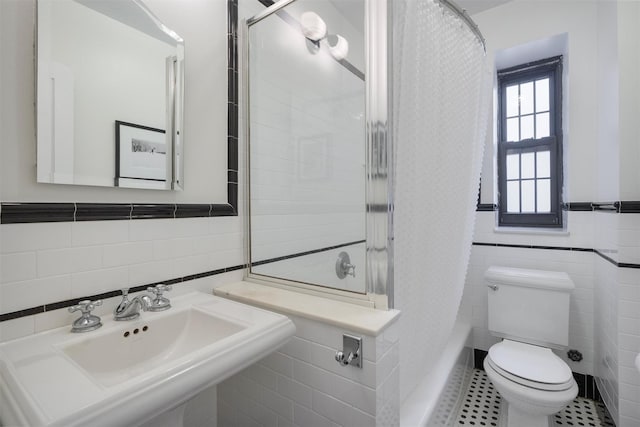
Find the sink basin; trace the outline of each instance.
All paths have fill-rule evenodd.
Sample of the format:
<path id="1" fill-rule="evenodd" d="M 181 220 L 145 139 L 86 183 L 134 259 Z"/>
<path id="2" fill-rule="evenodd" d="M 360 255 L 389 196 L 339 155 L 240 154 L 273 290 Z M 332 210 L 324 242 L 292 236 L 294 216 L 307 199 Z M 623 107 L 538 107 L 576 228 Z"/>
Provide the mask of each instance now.
<path id="1" fill-rule="evenodd" d="M 62 352 L 75 362 L 97 381 L 106 386 L 113 386 L 165 363 L 177 359 L 208 345 L 230 336 L 245 329 L 245 325 L 224 320 L 205 311 L 192 308 L 145 322 L 138 322 L 132 327 L 125 325 L 121 328 L 96 337 L 89 337 L 79 342 L 62 347 Z"/>
<path id="2" fill-rule="evenodd" d="M 66 327 L 0 344 L 0 425 L 105 426 L 141 424 L 168 410 L 175 408 L 204 389 L 223 380 L 263 357 L 287 341 L 296 332 L 293 323 L 284 316 L 207 294 L 196 292 L 171 299 L 173 308 L 163 312 L 144 312 L 134 321 L 116 322 L 109 316 L 103 317 L 103 327 L 95 331 L 75 335 Z"/>

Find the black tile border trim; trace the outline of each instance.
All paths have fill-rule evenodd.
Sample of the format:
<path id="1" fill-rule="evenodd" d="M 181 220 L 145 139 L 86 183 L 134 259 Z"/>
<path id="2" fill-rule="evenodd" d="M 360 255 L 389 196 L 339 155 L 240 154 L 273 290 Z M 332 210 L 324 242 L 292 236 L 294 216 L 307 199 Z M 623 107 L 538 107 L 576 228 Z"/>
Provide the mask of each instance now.
<path id="1" fill-rule="evenodd" d="M 13 223 L 60 222 L 74 221 L 75 217 L 76 207 L 75 203 L 32 203 L 2 202 L 0 209 L 0 223 L 4 224 Z"/>
<path id="2" fill-rule="evenodd" d="M 640 213 L 640 201 L 616 201 L 614 202 L 568 202 L 563 204 L 562 209 L 566 211 L 597 211 L 623 213 Z M 497 211 L 499 207 L 495 204 L 477 203 L 476 208 L 477 212 Z"/>
<path id="3" fill-rule="evenodd" d="M 227 87 L 227 159 L 228 169 L 227 174 L 228 178 L 227 191 L 228 205 L 212 205 L 209 216 L 222 216 L 237 215 L 238 199 L 239 141 L 239 93 L 240 81 L 238 36 L 239 31 L 238 0 L 227 0 Z"/>
<path id="4" fill-rule="evenodd" d="M 209 217 L 220 216 L 237 216 L 238 188 L 238 171 L 229 169 L 227 173 L 228 177 L 227 191 L 229 203 L 225 204 L 150 204 L 59 202 L 52 203 L 26 202 L 1 202 L 0 223 L 4 224 L 23 223 L 56 222 L 89 221 L 140 219 Z M 571 202 L 564 205 L 564 210 L 586 212 L 590 211 L 611 212 L 626 214 L 640 214 L 640 201 L 621 201 L 604 203 L 584 202 Z M 234 137 L 229 137 L 228 151 L 230 155 L 229 161 L 237 168 L 238 140 Z M 497 206 L 493 204 L 477 204 L 476 212 L 489 212 L 497 210 Z M 387 211 L 390 207 L 386 205 L 368 207 L 369 211 L 376 212 Z"/>
<path id="5" fill-rule="evenodd" d="M 233 205 L 229 204 L 160 204 L 88 203 L 35 203 L 1 202 L 0 223 L 5 224 L 59 222 L 90 221 L 121 220 L 155 219 L 168 218 L 186 218 L 232 216 L 237 216 L 237 211 Z M 230 183 L 228 187 L 228 194 L 237 200 L 237 183 Z"/>
<path id="6" fill-rule="evenodd" d="M 175 211 L 175 218 L 184 218 L 203 217 L 207 217 L 211 216 L 212 209 L 212 205 L 208 204 L 177 204 Z"/>
<path id="7" fill-rule="evenodd" d="M 595 203 L 596 202 L 592 203 L 593 209 L 593 211 L 606 211 L 618 213 L 620 212 L 620 202 L 611 202 Z"/>
<path id="8" fill-rule="evenodd" d="M 131 219 L 150 219 L 173 218 L 175 217 L 176 208 L 176 204 L 132 204 Z"/>
<path id="9" fill-rule="evenodd" d="M 533 245 L 523 244 L 512 244 L 498 243 L 476 242 L 471 243 L 475 246 L 489 246 L 496 247 L 517 248 L 534 249 L 557 250 L 570 251 L 591 252 L 595 252 L 595 249 L 586 248 L 572 247 L 550 246 Z"/>
<path id="10" fill-rule="evenodd" d="M 75 217 L 75 221 L 87 221 L 110 220 L 126 220 L 131 219 L 132 210 L 133 206 L 130 204 L 112 203 L 76 203 Z M 5 209 L 3 204 L 3 213 Z"/>
<path id="11" fill-rule="evenodd" d="M 597 387 L 595 378 L 591 375 L 572 372 L 574 379 L 575 379 L 579 389 L 578 396 L 596 401 L 602 402 L 602 399 Z M 474 362 L 474 368 L 484 371 L 483 362 L 488 352 L 486 351 L 473 348 Z"/>
<path id="12" fill-rule="evenodd" d="M 593 203 L 591 202 L 568 202 L 563 205 L 563 210 L 570 211 L 592 211 L 593 209 Z"/>
<path id="13" fill-rule="evenodd" d="M 476 211 L 483 212 L 492 211 L 496 211 L 497 209 L 497 205 L 495 204 L 484 204 L 478 203 L 476 209 Z"/>
<path id="14" fill-rule="evenodd" d="M 325 247 L 318 249 L 287 255 L 255 262 L 251 263 L 252 266 L 258 266 L 290 259 L 305 256 L 327 251 L 363 243 L 367 241 L 363 239 L 363 240 L 354 241 L 331 246 Z"/>
<path id="15" fill-rule="evenodd" d="M 640 201 L 620 201 L 619 204 L 619 212 L 622 213 L 640 213 Z"/>
<path id="16" fill-rule="evenodd" d="M 603 252 L 603 251 L 591 248 L 570 247 L 550 246 L 531 245 L 521 244 L 488 243 L 486 242 L 473 242 L 472 245 L 477 246 L 502 247 L 509 248 L 535 249 L 550 250 L 572 251 L 579 252 L 591 252 L 598 255 L 618 268 L 625 268 L 640 269 L 640 264 L 630 263 L 622 263 L 614 260 Z"/>

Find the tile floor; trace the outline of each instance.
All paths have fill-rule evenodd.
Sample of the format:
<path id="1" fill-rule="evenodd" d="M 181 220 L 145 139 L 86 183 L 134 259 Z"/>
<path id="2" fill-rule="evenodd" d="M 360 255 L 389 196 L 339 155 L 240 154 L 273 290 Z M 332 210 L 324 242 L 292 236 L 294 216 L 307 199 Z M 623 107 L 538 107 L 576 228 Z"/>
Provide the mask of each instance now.
<path id="1" fill-rule="evenodd" d="M 456 419 L 455 426 L 488 426 L 495 427 L 499 426 L 499 419 L 501 398 L 489 380 L 484 371 L 474 369 L 465 398 Z M 564 410 L 555 416 L 555 426 L 615 427 L 602 405 L 589 399 L 578 397 Z"/>

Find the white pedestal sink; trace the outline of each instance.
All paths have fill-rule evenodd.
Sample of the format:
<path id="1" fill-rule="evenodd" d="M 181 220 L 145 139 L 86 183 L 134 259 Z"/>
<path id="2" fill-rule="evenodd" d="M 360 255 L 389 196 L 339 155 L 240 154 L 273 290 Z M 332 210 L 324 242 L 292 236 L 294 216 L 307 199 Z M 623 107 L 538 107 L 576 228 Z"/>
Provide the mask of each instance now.
<path id="1" fill-rule="evenodd" d="M 68 326 L 0 344 L 0 425 L 56 426 L 136 426 L 152 420 L 163 421 L 158 415 L 165 413 L 164 421 L 174 425 L 181 419 L 184 403 L 204 389 L 223 380 L 263 357 L 287 341 L 296 332 L 293 323 L 284 316 L 203 293 L 196 292 L 172 299 L 172 309 L 162 312 L 144 312 L 137 320 L 121 322 L 103 318 L 103 327 L 95 331 L 79 334 L 70 333 Z"/>

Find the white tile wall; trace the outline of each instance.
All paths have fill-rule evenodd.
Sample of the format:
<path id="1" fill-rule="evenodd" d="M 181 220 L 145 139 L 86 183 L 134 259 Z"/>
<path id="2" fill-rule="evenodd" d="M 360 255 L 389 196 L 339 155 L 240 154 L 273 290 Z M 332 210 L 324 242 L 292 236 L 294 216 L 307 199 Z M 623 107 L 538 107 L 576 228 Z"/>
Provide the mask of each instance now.
<path id="1" fill-rule="evenodd" d="M 65 300 L 93 295 L 126 287 L 136 286 L 242 264 L 243 258 L 241 220 L 237 217 L 219 217 L 215 218 L 200 218 L 62 223 L 10 224 L 0 225 L 0 255 L 2 262 L 2 274 L 0 278 L 0 312 L 6 313 Z M 6 340 L 41 330 L 64 325 L 72 318 L 64 309 L 25 318 L 2 322 L 0 329 L 0 340 Z M 238 280 L 243 274 L 239 271 L 224 275 L 228 280 Z M 100 308 L 106 313 L 115 305 L 114 301 Z M 209 284 L 221 279 L 216 277 L 210 278 Z"/>
<path id="2" fill-rule="evenodd" d="M 340 366 L 334 359 L 335 351 L 342 348 L 342 334 L 350 331 L 300 317 L 290 316 L 296 325 L 296 336 L 276 352 L 222 383 L 218 391 L 219 418 L 218 423 L 219 427 L 254 425 L 258 426 L 287 425 L 302 427 L 315 426 L 353 426 L 398 425 L 399 404 L 398 345 L 397 324 L 392 325 L 378 337 L 363 336 L 364 369 Z"/>
<path id="3" fill-rule="evenodd" d="M 617 268 L 609 262 L 596 255 L 595 259 L 596 277 L 595 297 L 598 303 L 594 305 L 594 351 L 595 361 L 593 374 L 597 379 L 598 388 L 602 397 L 614 419 L 618 421 L 618 368 L 617 303 L 618 299 L 616 278 Z"/>
<path id="4" fill-rule="evenodd" d="M 618 228 L 617 233 L 619 257 L 619 262 L 626 263 L 640 264 L 640 214 L 622 214 L 617 216 L 619 217 L 617 223 Z"/>
<path id="5" fill-rule="evenodd" d="M 632 427 L 640 425 L 640 374 L 634 366 L 635 357 L 640 351 L 640 269 L 624 268 L 619 268 L 617 272 L 617 295 L 619 304 L 617 316 L 618 372 L 619 421 L 617 427 Z M 640 217 L 636 214 L 622 214 L 621 219 L 626 216 Z M 635 241 L 636 247 L 640 247 L 640 239 Z"/>

